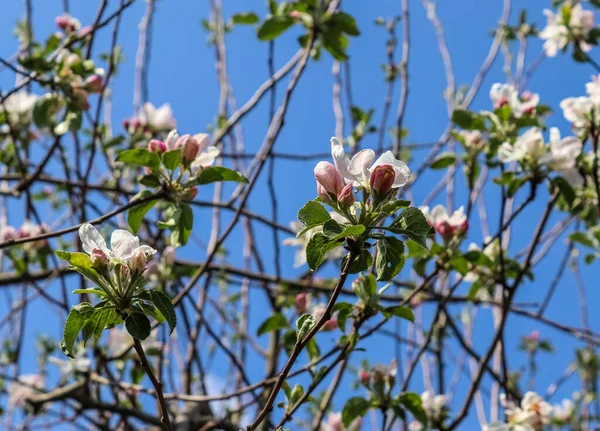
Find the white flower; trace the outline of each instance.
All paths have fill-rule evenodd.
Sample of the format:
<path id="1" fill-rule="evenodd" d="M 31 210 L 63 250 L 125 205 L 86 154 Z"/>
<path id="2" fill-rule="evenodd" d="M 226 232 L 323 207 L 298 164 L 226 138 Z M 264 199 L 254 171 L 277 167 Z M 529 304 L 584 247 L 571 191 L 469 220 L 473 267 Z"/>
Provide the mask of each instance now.
<path id="1" fill-rule="evenodd" d="M 421 398 L 422 406 L 429 419 L 430 420 L 435 423 L 440 421 L 443 417 L 445 410 L 447 406 L 448 399 L 447 395 L 442 394 L 438 395 L 435 395 L 429 391 L 426 391 L 421 394 Z"/>
<path id="2" fill-rule="evenodd" d="M 20 91 L 12 94 L 4 100 L 3 104 L 0 104 L 0 109 L 4 110 L 9 114 L 11 122 L 16 124 L 25 125 L 31 123 L 33 109 L 35 104 L 38 99 L 38 96 L 34 94 L 30 94 L 25 91 Z"/>
<path id="3" fill-rule="evenodd" d="M 536 127 L 532 127 L 523 134 L 517 138 L 514 146 L 505 141 L 500 147 L 498 151 L 498 157 L 501 162 L 506 163 L 514 161 L 529 161 L 537 165 L 545 163 L 551 160 L 551 158 L 544 143 L 543 135 L 540 129 Z"/>
<path id="4" fill-rule="evenodd" d="M 205 134 L 197 134 L 192 137 L 199 143 L 200 147 L 198 153 L 191 166 L 194 168 L 205 167 L 210 166 L 214 163 L 220 152 L 218 148 L 210 144 L 210 139 L 209 135 Z"/>
<path id="5" fill-rule="evenodd" d="M 568 399 L 564 399 L 561 404 L 553 405 L 553 419 L 559 422 L 562 423 L 568 422 L 572 418 L 575 411 L 575 405 L 572 400 Z"/>
<path id="6" fill-rule="evenodd" d="M 586 83 L 585 87 L 591 101 L 596 105 L 600 104 L 600 75 L 593 75 L 591 82 Z"/>
<path id="7" fill-rule="evenodd" d="M 547 9 L 543 11 L 547 18 L 547 26 L 539 33 L 540 39 L 545 40 L 543 48 L 545 53 L 548 57 L 555 57 L 560 49 L 561 50 L 569 43 L 569 34 L 579 40 L 579 46 L 582 51 L 587 52 L 591 49 L 590 45 L 580 39 L 594 27 L 594 19 L 593 12 L 583 10 L 581 4 L 577 4 L 570 8 L 570 17 L 568 27 L 564 21 L 563 12 L 562 10 L 557 14 Z"/>
<path id="8" fill-rule="evenodd" d="M 361 150 L 350 159 L 345 154 L 343 146 L 336 137 L 331 137 L 331 151 L 335 166 L 347 183 L 351 182 L 357 187 L 361 186 L 368 189 L 370 180 L 371 174 L 376 167 L 383 164 L 389 164 L 394 168 L 395 176 L 393 187 L 395 188 L 403 186 L 407 183 L 410 177 L 410 170 L 405 163 L 395 158 L 391 151 L 385 151 L 375 162 L 375 152 L 370 149 Z"/>
<path id="9" fill-rule="evenodd" d="M 504 394 L 501 395 L 501 402 L 505 409 L 505 413 L 510 424 L 515 425 L 514 430 L 530 430 L 541 429 L 542 426 L 551 422 L 552 406 L 546 402 L 535 392 L 530 391 L 525 394 L 519 407 L 513 401 L 507 401 Z"/>
<path id="10" fill-rule="evenodd" d="M 168 130 L 172 129 L 176 126 L 176 122 L 173 116 L 172 110 L 169 104 L 164 104 L 158 108 L 157 108 L 149 102 L 146 102 L 143 107 L 139 115 L 139 118 L 142 124 L 156 130 Z"/>
<path id="11" fill-rule="evenodd" d="M 490 90 L 490 96 L 495 110 L 506 104 L 510 105 L 513 115 L 518 118 L 525 114 L 531 114 L 537 106 L 539 102 L 539 95 L 535 93 L 524 93 L 520 99 L 517 89 L 512 84 L 506 84 L 494 83 Z"/>
<path id="12" fill-rule="evenodd" d="M 561 139 L 559 129 L 554 127 L 550 129 L 550 149 L 552 157 L 552 161 L 549 163 L 551 168 L 557 171 L 564 171 L 575 167 L 576 158 L 578 157 L 582 149 L 582 142 L 575 137 L 572 136 Z"/>
<path id="13" fill-rule="evenodd" d="M 358 431 L 362 426 L 362 417 L 358 417 L 350 424 L 348 428 L 344 427 L 342 420 L 342 416 L 341 412 L 333 412 L 328 415 L 327 423 L 322 423 L 320 426 L 319 431 Z"/>
<path id="14" fill-rule="evenodd" d="M 430 211 L 428 206 L 424 206 L 418 207 L 423 213 L 429 224 L 433 226 L 444 222 L 448 224 L 453 227 L 460 227 L 466 222 L 467 218 L 464 212 L 464 207 L 462 206 L 451 215 L 449 215 L 445 206 L 443 205 L 437 205 Z"/>
<path id="15" fill-rule="evenodd" d="M 306 248 L 310 239 L 314 234 L 322 231 L 322 227 L 318 226 L 309 230 L 301 235 L 283 240 L 283 245 L 290 246 L 295 246 L 299 247 L 295 254 L 294 268 L 298 268 L 306 264 Z M 338 247 L 326 253 L 326 259 L 334 259 L 341 258 L 344 254 L 344 248 Z M 339 223 L 348 223 L 348 220 L 336 212 L 329 212 L 330 216 Z M 303 227 L 302 223 L 294 221 L 289 224 L 294 232 L 299 232 Z"/>
<path id="16" fill-rule="evenodd" d="M 88 223 L 84 223 L 79 229 L 79 235 L 82 242 L 82 246 L 85 252 L 92 256 L 94 251 L 98 250 L 102 252 L 110 259 L 128 262 L 135 255 L 141 252 L 148 256 L 154 255 L 158 251 L 147 245 L 140 245 L 138 237 L 125 230 L 119 229 L 115 230 L 111 236 L 111 249 L 108 248 L 104 239 L 98 231 L 98 230 Z"/>
<path id="17" fill-rule="evenodd" d="M 590 112 L 594 106 L 594 104 L 590 98 L 582 96 L 580 97 L 572 97 L 564 99 L 560 103 L 560 107 L 563 111 L 563 114 L 566 120 L 572 123 L 574 129 L 579 130 L 585 128 L 588 124 Z"/>
<path id="18" fill-rule="evenodd" d="M 7 388 L 8 398 L 8 406 L 11 408 L 24 406 L 26 399 L 39 393 L 44 388 L 45 380 L 43 376 L 35 374 L 29 374 L 20 376 L 19 375 L 18 379 L 10 383 Z"/>
<path id="19" fill-rule="evenodd" d="M 66 360 L 55 357 L 54 356 L 49 358 L 49 361 L 59 367 L 60 373 L 63 378 L 67 378 L 73 376 L 77 373 L 84 373 L 89 371 L 91 364 L 91 360 L 86 357 L 86 351 L 83 349 L 78 349 L 76 353 L 74 358 L 70 358 Z"/>
<path id="20" fill-rule="evenodd" d="M 487 142 L 480 130 L 463 130 L 460 132 L 464 140 L 464 144 L 466 148 L 478 151 L 484 148 L 487 144 Z"/>

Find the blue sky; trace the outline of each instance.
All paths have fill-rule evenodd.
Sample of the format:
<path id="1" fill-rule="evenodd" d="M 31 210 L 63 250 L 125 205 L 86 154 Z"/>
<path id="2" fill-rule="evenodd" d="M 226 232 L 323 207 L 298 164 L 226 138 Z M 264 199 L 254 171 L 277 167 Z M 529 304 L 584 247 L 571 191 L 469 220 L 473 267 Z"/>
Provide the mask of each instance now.
<path id="1" fill-rule="evenodd" d="M 208 16 L 207 3 L 191 0 L 167 1 L 158 1 L 154 24 L 149 83 L 149 100 L 156 105 L 171 103 L 181 133 L 200 133 L 215 120 L 218 101 L 218 85 L 214 64 L 214 49 L 205 42 L 207 36 L 199 22 Z M 435 34 L 420 1 L 410 0 L 412 51 L 409 68 L 410 92 L 404 125 L 410 131 L 406 142 L 423 143 L 436 141 L 448 125 L 448 118 L 443 95 L 446 83 Z M 310 64 L 293 98 L 284 128 L 275 146 L 277 152 L 306 154 L 327 151 L 335 126 L 331 95 L 332 87 L 331 58 L 326 54 L 319 62 Z M 343 7 L 356 18 L 363 34 L 350 42 L 351 72 L 354 103 L 364 109 L 375 108 L 375 125 L 379 123 L 386 87 L 380 65 L 385 62 L 385 29 L 374 25 L 375 18 L 400 15 L 399 0 L 347 1 Z M 486 55 L 492 40 L 491 33 L 502 12 L 502 1 L 459 0 L 439 3 L 437 11 L 443 24 L 457 85 L 470 84 Z M 593 69 L 587 65 L 575 64 L 567 55 L 542 62 L 527 89 L 541 94 L 541 101 L 555 109 L 547 124 L 559 127 L 564 136 L 569 134 L 569 126 L 562 117 L 558 104 L 565 97 L 581 95 Z M 241 26 L 227 37 L 229 75 L 238 103 L 243 104 L 268 77 L 266 58 L 267 44 L 258 42 L 251 27 Z M 146 3 L 138 1 L 124 14 L 119 39 L 126 57 L 114 84 L 113 123 L 118 133 L 120 120 L 131 115 L 137 28 Z M 317 161 L 295 162 L 280 160 L 275 167 L 276 187 L 279 204 L 278 220 L 285 224 L 294 219 L 302 204 L 315 196 L 312 168 Z M 576 345 L 571 338 L 525 319 L 512 318 L 507 325 L 509 351 L 514 352 L 519 337 L 539 328 L 543 337 L 552 338 L 558 348 L 552 360 L 540 364 L 538 389 L 543 390 L 560 375 L 572 359 L 572 347 Z M 569 272 L 562 282 L 546 314 L 570 325 L 581 326 L 573 276 Z M 555 272 L 564 250 L 562 246 L 550 252 L 537 269 L 535 283 L 528 282 L 520 290 L 516 301 L 540 301 Z M 261 147 L 268 124 L 268 103 L 266 97 L 242 124 L 248 153 Z M 8 59 L 18 45 L 10 31 L 23 13 L 21 2 L 7 2 L 0 17 L 0 56 Z M 43 39 L 54 30 L 53 18 L 61 12 L 61 1 L 33 1 L 34 33 Z M 518 250 L 528 243 L 545 201 L 541 200 L 523 214 L 513 234 L 512 250 Z M 540 28 L 545 24 L 542 9 L 550 6 L 549 0 L 514 0 L 511 22 L 515 24 L 520 8 L 528 7 L 530 20 Z M 388 362 L 394 355 L 393 345 L 374 339 L 365 342 L 366 352 L 355 354 L 354 359 L 368 358 L 372 362 Z M 28 339 L 41 332 L 59 336 L 62 323 L 57 314 L 45 311 L 49 317 L 30 317 Z M 490 109 L 488 89 L 495 82 L 504 82 L 500 55 L 485 80 L 472 109 Z M 277 41 L 275 53 L 276 69 L 284 64 L 297 49 L 296 31 L 291 31 Z M 271 212 L 267 191 L 265 171 L 250 200 L 249 208 L 268 216 Z M 489 310 L 484 309 L 475 334 L 476 347 L 483 352 L 492 335 Z M 271 231 L 257 224 L 255 229 L 267 268 L 272 271 Z M 444 173 L 428 173 L 413 189 L 416 206 L 420 203 Z M 72 12 L 84 25 L 92 22 L 97 2 L 72 2 Z M 242 263 L 242 230 L 237 227 L 227 244 L 231 263 Z M 225 15 L 251 9 L 264 16 L 263 2 L 226 2 Z M 205 243 L 208 238 L 210 211 L 196 211 L 196 235 Z M 282 273 L 291 276 L 304 272 L 292 268 L 294 249 L 282 248 Z M 497 226 L 498 200 L 496 190 L 486 193 L 491 227 Z M 353 377 L 344 380 L 334 404 L 339 408 L 348 392 Z M 177 255 L 197 259 L 205 254 L 191 244 Z M 0 75 L 0 86 L 4 91 L 15 82 L 11 72 L 3 71 Z M 532 40 L 528 49 L 528 64 L 536 58 L 541 48 L 539 41 Z M 109 47 L 110 29 L 106 28 L 99 36 L 96 46 Z M 509 356 L 509 365 L 514 369 L 526 364 L 524 355 Z M 481 241 L 476 217 L 468 240 Z M 19 226 L 23 216 L 18 210 L 9 213 L 10 222 Z M 369 135 L 363 142 L 363 147 L 376 147 L 377 135 Z M 576 386 L 574 378 L 565 385 L 563 393 L 567 397 Z M 24 361 L 24 371 L 34 371 L 35 361 L 33 357 Z M 261 378 L 262 366 L 248 370 L 253 380 Z M 199 199 L 211 199 L 212 189 L 200 190 Z M 251 320 L 256 327 L 262 320 L 256 308 Z M 590 290 L 588 303 L 596 303 L 600 295 Z M 476 421 L 473 414 L 462 429 L 470 429 Z M 457 205 L 464 203 L 465 197 L 458 186 Z M 396 110 L 399 87 L 396 87 L 392 112 Z M 323 274 L 334 276 L 335 270 L 329 266 Z M 265 299 L 256 292 L 252 299 L 259 302 Z M 598 318 L 591 314 L 592 328 L 598 324 Z M 591 281 L 591 271 L 584 270 L 587 282 Z M 331 335 L 320 335 L 325 346 Z M 464 378 L 457 391 L 467 388 Z M 281 85 L 278 90 L 279 101 L 284 89 Z M 48 310 L 38 304 L 33 310 Z M 408 266 L 402 274 L 408 277 Z M 423 153 L 415 153 L 417 161 Z M 435 203 L 443 203 L 441 196 Z"/>

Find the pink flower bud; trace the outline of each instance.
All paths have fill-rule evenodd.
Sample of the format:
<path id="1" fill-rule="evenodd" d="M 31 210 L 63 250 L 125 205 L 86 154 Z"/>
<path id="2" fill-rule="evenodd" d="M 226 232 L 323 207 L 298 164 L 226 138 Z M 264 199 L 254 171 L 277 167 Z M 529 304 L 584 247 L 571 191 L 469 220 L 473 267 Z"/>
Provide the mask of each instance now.
<path id="1" fill-rule="evenodd" d="M 192 188 L 187 189 L 187 199 L 191 201 L 192 200 L 194 200 L 198 193 L 198 190 L 196 186 L 190 187 Z"/>
<path id="2" fill-rule="evenodd" d="M 343 180 L 341 176 L 335 167 L 335 166 L 328 162 L 322 161 L 315 166 L 314 170 L 314 174 L 316 179 L 323 187 L 327 193 L 335 194 L 336 196 L 340 193 L 344 186 Z"/>
<path id="3" fill-rule="evenodd" d="M 151 152 L 162 153 L 166 151 L 167 149 L 166 144 L 162 141 L 155 139 L 153 139 L 149 141 L 147 149 Z"/>
<path id="4" fill-rule="evenodd" d="M 294 19 L 298 18 L 299 16 L 300 18 L 300 12 L 296 10 L 294 10 L 290 12 L 289 16 Z"/>
<path id="5" fill-rule="evenodd" d="M 180 146 L 182 150 L 181 154 L 184 164 L 188 164 L 194 161 L 199 152 L 200 148 L 198 141 L 188 134 L 181 136 L 178 141 Z"/>
<path id="6" fill-rule="evenodd" d="M 309 300 L 308 295 L 307 293 L 301 292 L 303 293 L 298 293 L 295 298 L 295 305 L 296 311 L 299 315 L 306 312 Z"/>
<path id="7" fill-rule="evenodd" d="M 104 267 L 109 264 L 109 259 L 105 252 L 99 249 L 95 249 L 92 251 L 91 258 L 92 266 L 97 269 L 100 269 Z"/>
<path id="8" fill-rule="evenodd" d="M 92 75 L 85 80 L 84 85 L 86 90 L 90 93 L 99 93 L 102 91 L 103 85 L 103 78 L 99 75 Z"/>
<path id="9" fill-rule="evenodd" d="M 140 272 L 144 271 L 146 267 L 147 259 L 145 253 L 138 249 L 133 251 L 133 253 L 129 261 L 129 267 L 133 270 L 140 271 Z"/>
<path id="10" fill-rule="evenodd" d="M 537 330 L 533 330 L 530 335 L 529 337 L 531 340 L 538 341 L 540 338 L 540 332 Z"/>
<path id="11" fill-rule="evenodd" d="M 177 130 L 174 129 L 169 132 L 165 141 L 166 147 L 167 145 L 167 150 L 170 151 L 178 149 L 179 141 L 179 133 L 178 135 Z"/>
<path id="12" fill-rule="evenodd" d="M 143 125 L 142 124 L 141 120 L 137 117 L 136 117 L 132 119 L 131 122 L 132 127 L 137 130 L 138 129 L 142 128 Z"/>
<path id="13" fill-rule="evenodd" d="M 361 370 L 359 374 L 359 378 L 362 384 L 366 387 L 368 387 L 370 384 L 371 376 L 369 372 L 365 370 Z"/>
<path id="14" fill-rule="evenodd" d="M 131 124 L 129 119 L 125 119 L 123 120 L 122 121 L 122 126 L 125 130 L 129 130 Z"/>
<path id="15" fill-rule="evenodd" d="M 501 97 L 497 102 L 495 107 L 496 109 L 500 108 L 509 103 L 507 99 L 503 97 Z"/>
<path id="16" fill-rule="evenodd" d="M 331 202 L 331 198 L 324 187 L 317 181 L 317 193 L 318 197 L 322 199 L 322 201 L 327 202 Z"/>
<path id="17" fill-rule="evenodd" d="M 526 102 L 527 101 L 531 100 L 532 96 L 533 96 L 531 92 L 527 90 L 521 94 L 521 100 Z"/>
<path id="18" fill-rule="evenodd" d="M 393 186 L 395 178 L 395 173 L 394 169 L 391 165 L 387 164 L 382 164 L 377 166 L 376 166 L 371 175 L 370 184 L 371 188 L 377 197 L 382 198 L 386 197 L 390 192 Z"/>
<path id="19" fill-rule="evenodd" d="M 329 320 L 327 320 L 322 328 L 325 331 L 331 331 L 335 330 L 338 326 L 337 318 L 336 316 L 332 316 Z"/>
<path id="20" fill-rule="evenodd" d="M 355 197 L 353 191 L 353 185 L 350 183 L 343 187 L 337 198 L 340 205 L 343 207 L 347 208 L 351 206 L 355 203 Z"/>
<path id="21" fill-rule="evenodd" d="M 65 30 L 69 27 L 69 24 L 70 20 L 68 16 L 64 15 L 63 15 L 55 18 L 55 23 L 60 29 Z"/>

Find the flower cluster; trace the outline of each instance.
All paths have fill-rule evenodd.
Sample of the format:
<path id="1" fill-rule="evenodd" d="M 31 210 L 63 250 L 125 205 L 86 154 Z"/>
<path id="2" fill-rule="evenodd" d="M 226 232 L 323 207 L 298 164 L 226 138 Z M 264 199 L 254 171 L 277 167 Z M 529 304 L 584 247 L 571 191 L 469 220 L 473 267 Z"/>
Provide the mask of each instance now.
<path id="1" fill-rule="evenodd" d="M 444 422 L 448 416 L 449 407 L 448 406 L 448 396 L 443 394 L 439 395 L 436 395 L 429 391 L 426 391 L 421 394 L 421 405 L 427 417 L 428 423 L 431 429 L 444 429 Z M 409 424 L 409 431 L 421 431 L 423 428 L 422 424 L 416 421 L 414 421 Z"/>
<path id="2" fill-rule="evenodd" d="M 578 1 L 574 6 L 571 1 L 567 1 L 557 13 L 547 9 L 543 10 L 547 20 L 547 25 L 539 34 L 540 38 L 545 41 L 543 47 L 545 54 L 549 57 L 555 57 L 559 51 L 564 50 L 569 43 L 574 43 L 577 50 L 586 53 L 591 50 L 591 45 L 587 42 L 588 34 L 594 27 L 594 16 L 592 11 L 583 10 L 582 6 Z"/>
<path id="3" fill-rule="evenodd" d="M 531 116 L 536 113 L 536 108 L 539 103 L 539 95 L 535 93 L 525 92 L 520 95 L 515 87 L 509 84 L 504 84 L 496 83 L 491 86 L 490 95 L 494 109 L 499 109 L 506 105 L 510 107 L 513 114 L 517 119 L 523 116 Z"/>
<path id="4" fill-rule="evenodd" d="M 156 108 L 152 103 L 146 102 L 141 109 L 139 115 L 123 120 L 122 124 L 125 130 L 131 135 L 139 135 L 149 137 L 161 133 L 166 133 L 176 127 L 176 122 L 170 105 L 166 103 Z"/>
<path id="5" fill-rule="evenodd" d="M 560 404 L 552 406 L 535 392 L 529 391 L 524 396 L 519 405 L 512 401 L 506 399 L 504 394 L 501 395 L 501 401 L 504 408 L 506 419 L 505 423 L 496 422 L 484 426 L 483 431 L 542 431 L 547 425 L 564 426 L 573 423 L 574 417 L 576 413 L 576 405 L 572 400 L 566 399 Z"/>
<path id="6" fill-rule="evenodd" d="M 446 208 L 442 205 L 436 205 L 431 211 L 427 205 L 420 208 L 428 222 L 430 226 L 434 228 L 436 232 L 438 232 L 447 243 L 449 240 L 463 236 L 468 231 L 468 221 L 462 206 L 451 215 L 449 215 Z"/>

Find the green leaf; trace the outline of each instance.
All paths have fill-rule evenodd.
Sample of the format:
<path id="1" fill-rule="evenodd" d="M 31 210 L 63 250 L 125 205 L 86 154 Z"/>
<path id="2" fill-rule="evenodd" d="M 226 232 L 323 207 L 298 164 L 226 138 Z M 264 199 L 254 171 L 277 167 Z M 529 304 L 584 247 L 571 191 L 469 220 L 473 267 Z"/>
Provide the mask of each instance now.
<path id="1" fill-rule="evenodd" d="M 60 105 L 59 101 L 54 95 L 50 94 L 46 94 L 37 100 L 34 106 L 32 115 L 34 123 L 40 129 L 48 127 L 53 123 L 54 113 Z"/>
<path id="2" fill-rule="evenodd" d="M 148 187 L 159 187 L 160 185 L 160 179 L 155 175 L 149 174 L 151 175 L 143 175 L 139 181 L 140 183 L 141 184 Z"/>
<path id="3" fill-rule="evenodd" d="M 356 23 L 356 20 L 350 15 L 346 13 L 342 12 L 338 12 L 331 16 L 330 22 L 332 23 L 345 33 L 352 36 L 359 36 L 360 32 Z"/>
<path id="4" fill-rule="evenodd" d="M 395 316 L 411 321 L 409 322 L 414 322 L 414 315 L 411 309 L 407 307 L 401 306 L 392 306 L 383 309 L 382 312 L 386 318 L 390 318 L 391 316 Z"/>
<path id="5" fill-rule="evenodd" d="M 304 225 L 303 229 L 300 230 L 297 235 L 299 237 L 309 230 L 317 226 L 320 226 L 332 219 L 329 213 L 322 204 L 315 200 L 307 202 L 300 210 L 297 217 Z"/>
<path id="6" fill-rule="evenodd" d="M 365 226 L 361 225 L 341 225 L 337 222 L 332 219 L 325 222 L 323 226 L 323 235 L 329 238 L 330 241 L 339 241 L 347 237 L 356 236 L 360 236 L 365 230 Z"/>
<path id="7" fill-rule="evenodd" d="M 558 177 L 553 180 L 554 185 L 559 189 L 562 196 L 567 203 L 570 209 L 572 207 L 576 196 L 575 192 L 569 183 L 562 177 Z"/>
<path id="8" fill-rule="evenodd" d="M 174 150 L 163 153 L 162 157 L 163 163 L 167 169 L 171 170 L 175 170 L 181 163 L 181 149 Z"/>
<path id="9" fill-rule="evenodd" d="M 391 224 L 389 230 L 395 233 L 405 235 L 424 248 L 427 248 L 426 243 L 426 238 L 431 228 L 421 210 L 414 207 L 410 207 L 403 211 Z"/>
<path id="10" fill-rule="evenodd" d="M 285 316 L 281 313 L 277 313 L 267 318 L 265 321 L 262 322 L 257 331 L 257 335 L 260 336 L 266 333 L 276 331 L 282 329 L 287 328 L 288 324 Z"/>
<path id="11" fill-rule="evenodd" d="M 76 289 L 72 291 L 72 294 L 92 294 L 99 295 L 105 297 L 107 296 L 105 292 L 99 289 L 93 288 L 89 288 L 91 289 Z"/>
<path id="12" fill-rule="evenodd" d="M 306 346 L 306 350 L 311 360 L 314 360 L 320 357 L 320 350 L 317 343 L 316 338 L 317 337 L 312 337 L 309 341 Z"/>
<path id="13" fill-rule="evenodd" d="M 377 277 L 377 281 L 388 281 L 394 278 L 401 270 L 405 264 L 404 249 L 404 243 L 395 237 L 387 236 L 377 241 L 377 250 L 378 250 L 376 259 Z"/>
<path id="14" fill-rule="evenodd" d="M 432 169 L 442 169 L 448 167 L 456 162 L 456 154 L 448 152 L 447 153 L 443 153 L 438 156 L 435 160 L 431 162 L 430 167 Z"/>
<path id="15" fill-rule="evenodd" d="M 358 417 L 365 416 L 369 409 L 369 402 L 365 399 L 361 397 L 353 397 L 348 400 L 344 406 L 342 412 L 342 421 L 345 427 L 347 427 Z"/>
<path id="16" fill-rule="evenodd" d="M 118 317 L 114 309 L 110 308 L 96 308 L 94 312 L 88 319 L 85 323 L 83 328 L 84 340 L 84 345 L 87 341 L 87 340 L 93 336 L 97 338 L 100 338 L 103 330 L 107 327 L 106 326 L 114 322 Z"/>
<path id="17" fill-rule="evenodd" d="M 62 260 L 69 262 L 70 268 L 78 272 L 82 275 L 101 287 L 103 284 L 100 279 L 101 278 L 96 269 L 92 267 L 92 263 L 89 257 L 86 253 L 77 252 L 55 251 L 55 254 Z"/>
<path id="18" fill-rule="evenodd" d="M 203 167 L 200 173 L 184 184 L 185 189 L 196 185 L 202 185 L 216 182 L 229 181 L 245 183 L 249 181 L 240 173 L 231 169 L 219 166 Z"/>
<path id="19" fill-rule="evenodd" d="M 157 153 L 151 152 L 146 149 L 139 148 L 137 149 L 132 149 L 121 151 L 117 156 L 116 160 L 124 163 L 133 165 L 142 166 L 148 167 L 152 169 L 159 169 L 160 165 L 160 157 Z"/>
<path id="20" fill-rule="evenodd" d="M 160 312 L 164 317 L 168 324 L 170 328 L 170 333 L 172 333 L 176 326 L 177 322 L 176 313 L 174 307 L 170 298 L 165 293 L 158 291 L 152 290 L 150 293 L 151 300 L 154 305 Z"/>
<path id="21" fill-rule="evenodd" d="M 585 233 L 581 232 L 575 232 L 569 235 L 569 239 L 574 242 L 577 242 L 587 247 L 591 248 L 595 248 L 595 244 L 593 240 Z"/>
<path id="22" fill-rule="evenodd" d="M 133 207 L 129 209 L 128 214 L 128 223 L 131 230 L 134 234 L 137 233 L 141 226 L 144 217 L 149 210 L 154 207 L 158 200 L 152 200 L 140 204 Z M 155 195 L 155 193 L 149 190 L 144 190 L 132 197 L 131 201 L 143 199 L 148 198 Z"/>
<path id="23" fill-rule="evenodd" d="M 348 45 L 348 40 L 344 37 L 340 31 L 331 30 L 327 30 L 322 33 L 321 37 L 322 45 L 336 60 L 341 61 L 345 61 L 349 58 L 346 53 L 346 49 Z"/>
<path id="24" fill-rule="evenodd" d="M 405 208 L 409 207 L 411 202 L 407 200 L 393 200 L 386 203 L 381 206 L 381 212 L 389 216 L 391 216 L 395 214 L 400 208 Z"/>
<path id="25" fill-rule="evenodd" d="M 316 324 L 315 318 L 309 314 L 304 314 L 298 318 L 296 322 L 296 326 L 298 330 L 297 335 L 297 340 L 302 341 L 306 336 Z"/>
<path id="26" fill-rule="evenodd" d="M 422 406 L 421 397 L 415 393 L 406 392 L 399 395 L 399 399 L 402 404 L 410 411 L 417 420 L 423 424 L 427 424 L 427 416 Z"/>
<path id="27" fill-rule="evenodd" d="M 306 252 L 306 258 L 309 268 L 314 271 L 322 264 L 328 252 L 340 245 L 337 241 L 332 241 L 327 237 L 321 233 L 315 233 L 310 239 L 307 245 Z"/>
<path id="28" fill-rule="evenodd" d="M 362 249 L 359 255 L 355 256 L 348 270 L 349 274 L 354 274 L 359 273 L 368 269 L 372 266 L 373 261 L 371 253 L 368 250 Z M 346 260 L 349 258 L 350 254 L 347 254 L 343 260 L 342 265 L 345 265 Z"/>
<path id="29" fill-rule="evenodd" d="M 73 349 L 77 336 L 83 327 L 86 321 L 94 312 L 94 308 L 90 303 L 84 302 L 77 305 L 73 306 L 66 320 L 63 333 L 63 338 L 61 342 L 61 349 L 67 356 L 72 358 L 74 357 L 74 353 Z"/>
<path id="30" fill-rule="evenodd" d="M 149 320 L 147 316 L 139 312 L 134 312 L 128 316 L 125 321 L 126 328 L 129 334 L 133 337 L 140 340 L 144 340 L 150 335 L 151 331 L 151 325 Z"/>
<path id="31" fill-rule="evenodd" d="M 287 16 L 274 16 L 266 20 L 265 20 L 258 30 L 257 36 L 259 40 L 264 41 L 268 41 L 273 39 L 277 37 L 283 33 L 292 26 L 295 22 L 291 17 Z"/>
<path id="32" fill-rule="evenodd" d="M 465 275 L 469 272 L 468 262 L 467 261 L 464 257 L 460 256 L 454 256 L 450 261 L 450 263 L 454 269 L 456 269 L 460 274 L 464 276 Z"/>
<path id="33" fill-rule="evenodd" d="M 452 119 L 453 123 L 460 127 L 464 129 L 471 130 L 485 130 L 485 123 L 483 118 L 477 114 L 474 114 L 473 112 L 465 110 L 455 110 L 452 115 Z"/>
<path id="34" fill-rule="evenodd" d="M 234 14 L 231 18 L 232 22 L 236 24 L 253 24 L 259 21 L 259 17 L 253 12 L 241 12 L 243 13 L 238 13 Z"/>

